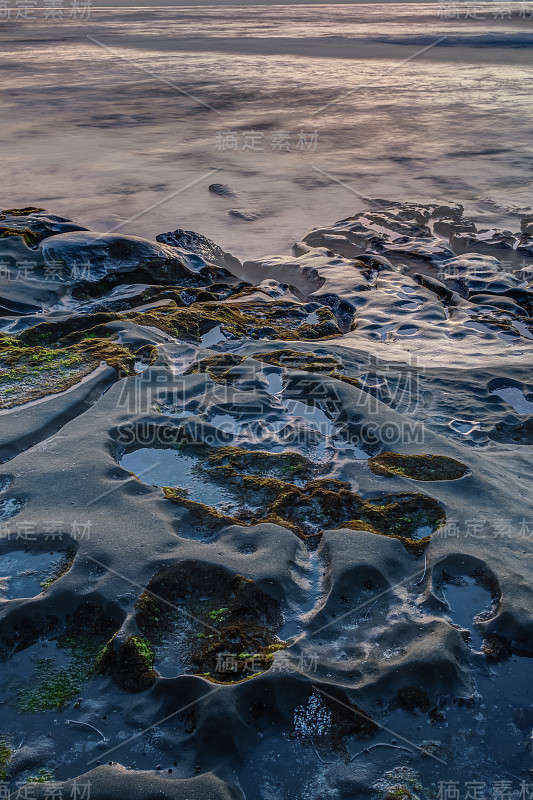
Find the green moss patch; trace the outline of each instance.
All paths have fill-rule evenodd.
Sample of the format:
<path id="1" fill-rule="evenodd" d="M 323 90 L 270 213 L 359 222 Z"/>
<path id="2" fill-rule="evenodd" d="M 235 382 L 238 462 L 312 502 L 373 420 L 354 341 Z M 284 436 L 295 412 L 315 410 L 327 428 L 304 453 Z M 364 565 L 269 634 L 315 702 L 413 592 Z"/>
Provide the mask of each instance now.
<path id="1" fill-rule="evenodd" d="M 20 339 L 29 344 L 72 343 L 81 339 L 71 334 L 95 329 L 117 319 L 128 319 L 136 324 L 154 327 L 181 340 L 199 343 L 203 335 L 218 324 L 226 337 L 234 339 L 251 338 L 286 339 L 290 340 L 307 339 L 314 340 L 342 335 L 334 316 L 328 307 L 321 307 L 316 310 L 311 306 L 285 302 L 264 303 L 256 302 L 229 303 L 207 302 L 197 302 L 184 308 L 174 300 L 164 307 L 140 312 L 132 311 L 121 315 L 105 312 L 74 317 L 59 323 L 43 323 L 21 334 Z M 307 322 L 312 308 L 317 320 L 312 323 Z"/>
<path id="2" fill-rule="evenodd" d="M 116 630 L 116 623 L 92 603 L 87 603 L 67 618 L 65 630 L 55 641 L 57 649 L 61 651 L 61 656 L 68 659 L 67 666 L 58 666 L 55 657 L 37 659 L 35 663 L 35 671 L 28 686 L 22 687 L 18 693 L 18 711 L 33 713 L 52 710 L 61 710 L 80 690 L 84 683 L 94 675 L 99 654 L 102 648 Z"/>
<path id="3" fill-rule="evenodd" d="M 208 448 L 195 446 L 191 451 L 201 456 L 198 468 L 206 478 L 221 485 L 241 500 L 242 506 L 229 516 L 216 509 L 189 499 L 184 489 L 164 487 L 163 491 L 167 499 L 186 507 L 200 523 L 207 527 L 219 527 L 232 524 L 254 524 L 270 522 L 286 527 L 304 539 L 320 536 L 325 529 L 346 528 L 365 529 L 377 534 L 398 538 L 409 551 L 420 554 L 429 543 L 431 534 L 445 523 L 446 516 L 443 507 L 430 496 L 418 493 L 384 494 L 365 499 L 351 491 L 349 483 L 315 476 L 324 466 L 318 467 L 297 453 L 270 454 L 259 451 L 247 451 L 237 447 Z"/>
<path id="4" fill-rule="evenodd" d="M 8 209 L 3 209 L 2 212 L 4 215 L 19 216 L 26 216 L 33 213 L 43 212 L 45 209 L 37 207 L 33 207 L 28 207 Z"/>
<path id="5" fill-rule="evenodd" d="M 13 236 L 21 236 L 24 240 L 27 246 L 31 248 L 36 248 L 41 241 L 45 238 L 44 234 L 36 232 L 26 228 L 23 229 L 0 226 L 0 239 L 7 238 Z"/>
<path id="6" fill-rule="evenodd" d="M 31 776 L 27 779 L 27 783 L 45 783 L 50 782 L 54 780 L 54 774 L 50 772 L 44 768 L 40 768 L 36 776 Z"/>
<path id="7" fill-rule="evenodd" d="M 283 622 L 279 604 L 256 586 L 254 582 L 240 575 L 233 575 L 222 568 L 189 560 L 164 569 L 155 575 L 136 605 L 136 623 L 151 651 L 159 653 L 170 647 L 176 651 L 176 662 L 187 662 L 192 671 L 215 682 L 230 683 L 254 677 L 270 668 L 276 651 L 285 647 L 275 634 Z M 180 635 L 180 649 L 171 643 L 178 631 Z"/>
<path id="8" fill-rule="evenodd" d="M 324 471 L 327 467 L 323 465 L 315 465 L 302 455 L 296 452 L 273 453 L 266 451 L 253 451 L 231 446 L 224 446 L 217 449 L 207 456 L 207 468 L 213 467 L 215 469 L 210 471 L 210 475 L 222 474 L 226 477 L 235 477 L 240 474 L 246 473 L 247 475 L 268 477 L 285 481 L 296 478 L 309 479 Z"/>
<path id="9" fill-rule="evenodd" d="M 468 468 L 459 461 L 445 456 L 431 455 L 402 455 L 392 452 L 386 452 L 369 459 L 368 464 L 370 468 L 375 474 L 388 477 L 393 476 L 399 476 L 421 481 L 436 481 L 455 480 L 461 478 L 469 472 Z"/>
<path id="10" fill-rule="evenodd" d="M 156 310 L 124 315 L 138 324 L 153 326 L 179 339 L 196 343 L 200 341 L 202 336 L 218 324 L 223 334 L 228 338 L 236 339 L 245 338 L 261 338 L 290 340 L 309 339 L 314 340 L 342 335 L 335 318 L 329 307 L 321 307 L 316 310 L 311 306 L 279 301 L 272 303 L 250 302 L 220 304 L 216 303 L 198 303 L 186 308 L 177 307 L 173 304 L 165 307 L 164 311 Z M 316 314 L 316 321 L 311 323 L 307 321 L 312 311 Z"/>
<path id="11" fill-rule="evenodd" d="M 109 674 L 113 679 L 116 685 L 124 691 L 133 692 L 143 691 L 151 686 L 157 678 L 157 674 L 154 670 L 154 663 L 155 653 L 148 641 L 140 636 L 130 636 L 122 644 L 118 644 L 115 637 L 108 643 L 98 658 L 97 669 L 103 674 Z"/>
<path id="12" fill-rule="evenodd" d="M 8 740 L 5 736 L 0 735 L 0 781 L 4 782 L 8 780 L 9 776 L 9 766 L 12 756 L 11 748 L 9 747 Z"/>
<path id="13" fill-rule="evenodd" d="M 133 353 L 124 346 L 107 338 L 84 338 L 76 345 L 54 349 L 38 344 L 28 344 L 20 338 L 9 337 L 0 334 L 0 408 L 8 408 L 53 394 L 62 392 L 79 382 L 104 362 L 115 368 L 122 376 L 134 374 L 134 365 L 141 352 Z"/>

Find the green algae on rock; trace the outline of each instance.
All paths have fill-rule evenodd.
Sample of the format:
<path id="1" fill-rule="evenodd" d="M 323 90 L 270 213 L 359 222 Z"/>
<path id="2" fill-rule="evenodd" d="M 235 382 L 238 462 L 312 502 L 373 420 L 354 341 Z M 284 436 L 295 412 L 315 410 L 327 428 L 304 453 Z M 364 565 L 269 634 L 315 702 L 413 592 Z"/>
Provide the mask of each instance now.
<path id="1" fill-rule="evenodd" d="M 136 623 L 150 649 L 160 654 L 171 641 L 175 631 L 184 631 L 186 641 L 181 643 L 181 652 L 175 656 L 188 662 L 195 673 L 219 683 L 232 683 L 251 678 L 269 669 L 272 665 L 275 652 L 286 646 L 275 634 L 284 621 L 278 603 L 256 586 L 254 582 L 240 575 L 235 575 L 220 567 L 190 560 L 163 569 L 152 578 L 136 605 Z"/>
<path id="2" fill-rule="evenodd" d="M 360 383 L 356 378 L 348 376 L 344 372 L 345 367 L 341 359 L 332 355 L 318 354 L 311 351 L 301 351 L 289 349 L 282 349 L 273 351 L 254 353 L 253 358 L 276 366 L 326 375 L 328 377 L 340 380 L 356 387 L 360 387 Z"/>
<path id="3" fill-rule="evenodd" d="M 8 209 L 2 209 L 1 213 L 5 215 L 16 216 L 26 216 L 30 214 L 37 213 L 45 211 L 45 209 L 38 207 L 28 206 L 28 207 Z"/>
<path id="4" fill-rule="evenodd" d="M 39 769 L 38 775 L 31 776 L 27 779 L 27 783 L 46 783 L 54 781 L 54 774 L 43 767 Z"/>
<path id="5" fill-rule="evenodd" d="M 208 467 L 215 467 L 209 473 L 215 477 L 219 474 L 229 477 L 260 476 L 267 479 L 267 487 L 269 478 L 285 481 L 289 478 L 309 479 L 325 471 L 328 465 L 324 464 L 314 464 L 304 456 L 297 452 L 289 451 L 281 453 L 275 453 L 259 450 L 248 450 L 235 446 L 222 446 L 207 455 Z M 272 484 L 277 488 L 278 484 Z"/>
<path id="6" fill-rule="evenodd" d="M 18 711 L 32 713 L 50 710 L 61 710 L 79 691 L 82 685 L 95 674 L 98 656 L 101 649 L 116 630 L 116 623 L 97 606 L 90 601 L 67 617 L 65 631 L 57 637 L 50 636 L 50 641 L 54 641 L 61 655 L 68 659 L 68 665 L 58 666 L 54 657 L 36 659 L 34 674 L 29 685 L 20 687 L 18 694 Z"/>
<path id="7" fill-rule="evenodd" d="M 331 310 L 324 306 L 316 308 L 316 304 L 305 305 L 281 301 L 269 303 L 257 302 L 222 303 L 218 302 L 197 302 L 188 306 L 179 305 L 172 300 L 161 309 L 149 309 L 141 312 L 133 311 L 121 314 L 105 312 L 74 316 L 63 322 L 50 322 L 42 323 L 22 333 L 19 339 L 28 344 L 71 344 L 81 340 L 82 336 L 66 338 L 71 334 L 92 330 L 103 336 L 106 328 L 96 328 L 118 320 L 129 320 L 137 324 L 156 328 L 178 339 L 194 343 L 200 343 L 203 335 L 219 325 L 223 336 L 232 339 L 248 338 L 255 339 L 262 338 L 288 340 L 308 339 L 315 340 L 340 336 L 341 332 Z"/>
<path id="8" fill-rule="evenodd" d="M 115 368 L 121 376 L 135 374 L 134 364 L 141 352 L 133 353 L 125 346 L 105 338 L 81 338 L 80 342 L 74 345 L 54 349 L 37 344 L 26 344 L 22 337 L 14 338 L 0 334 L 0 408 L 8 408 L 42 398 L 49 395 L 61 393 L 86 377 L 104 362 Z M 147 348 L 141 348 L 143 357 Z"/>
<path id="9" fill-rule="evenodd" d="M 157 675 L 153 668 L 155 654 L 151 646 L 143 637 L 131 635 L 121 644 L 117 643 L 117 636 L 113 637 L 107 644 L 98 657 L 97 666 L 97 671 L 111 676 L 118 687 L 124 691 L 133 692 L 144 691 L 155 682 Z"/>
<path id="10" fill-rule="evenodd" d="M 7 737 L 0 735 L 0 781 L 7 781 L 9 777 L 9 766 L 12 756 L 12 751 L 9 745 Z"/>
<path id="11" fill-rule="evenodd" d="M 333 356 L 312 353 L 287 349 L 280 350 L 263 353 L 258 351 L 249 357 L 274 366 L 310 372 L 341 380 L 355 386 L 359 386 L 359 381 L 343 373 L 344 366 L 341 360 Z M 215 381 L 219 383 L 231 383 L 235 376 L 231 374 L 232 368 L 241 364 L 245 361 L 246 357 L 231 353 L 223 353 L 201 359 L 190 366 L 184 374 L 206 373 Z"/>
<path id="12" fill-rule="evenodd" d="M 0 226 L 0 239 L 6 238 L 12 236 L 21 236 L 28 247 L 35 249 L 45 237 L 43 234 L 26 228 L 12 228 L 4 226 Z"/>
<path id="13" fill-rule="evenodd" d="M 288 528 L 304 539 L 316 538 L 326 529 L 344 528 L 365 529 L 377 534 L 398 538 L 408 550 L 416 554 L 423 552 L 435 530 L 444 524 L 446 517 L 444 509 L 433 497 L 419 493 L 382 494 L 364 499 L 352 491 L 349 483 L 316 476 L 327 469 L 327 465 L 314 465 L 298 453 L 271 454 L 260 451 L 249 451 L 233 446 L 215 448 L 195 445 L 190 450 L 200 456 L 198 468 L 211 482 L 222 484 L 242 504 L 230 514 L 189 498 L 186 490 L 179 487 L 163 487 L 165 497 L 177 504 L 185 506 L 197 519 L 208 527 L 221 527 L 233 524 L 250 525 L 269 522 Z M 294 483 L 299 477 L 301 485 Z"/>
<path id="14" fill-rule="evenodd" d="M 231 383 L 232 379 L 229 373 L 233 367 L 238 366 L 244 362 L 245 357 L 230 353 L 223 353 L 201 359 L 195 362 L 185 370 L 185 375 L 196 374 L 208 374 L 210 378 L 216 382 L 222 384 Z"/>
<path id="15" fill-rule="evenodd" d="M 314 340 L 339 336 L 341 332 L 334 316 L 330 309 L 324 306 L 316 308 L 316 304 L 305 305 L 280 301 L 269 303 L 251 301 L 235 303 L 196 303 L 192 306 L 184 308 L 172 303 L 165 307 L 164 311 L 148 311 L 137 314 L 133 312 L 125 316 L 138 324 L 153 326 L 179 339 L 198 343 L 202 336 L 218 324 L 224 336 L 234 339 L 247 338 L 255 339 L 262 338 L 288 340 L 310 339 Z"/>
<path id="16" fill-rule="evenodd" d="M 65 553 L 62 556 L 54 566 L 53 571 L 48 576 L 44 578 L 40 585 L 44 592 L 46 590 L 70 570 L 74 562 L 75 554 L 73 550 L 70 550 Z"/>
<path id="17" fill-rule="evenodd" d="M 369 459 L 368 466 L 375 474 L 386 477 L 399 476 L 421 481 L 437 481 L 454 480 L 464 477 L 469 471 L 467 466 L 456 460 L 445 456 L 435 455 L 403 455 L 392 452 L 384 452 Z"/>
<path id="18" fill-rule="evenodd" d="M 95 369 L 99 363 L 92 359 L 84 363 L 79 353 L 66 350 L 51 351 L 41 347 L 25 347 L 19 340 L 0 335 L 0 407 L 7 408 L 51 394 L 62 392 L 79 381 Z"/>
<path id="19" fill-rule="evenodd" d="M 378 800 L 419 800 L 420 797 L 426 795 L 420 782 L 418 774 L 407 767 L 401 766 L 395 768 L 389 772 L 385 772 L 381 779 L 374 784 Z M 430 756 L 432 751 L 422 746 L 419 750 Z"/>

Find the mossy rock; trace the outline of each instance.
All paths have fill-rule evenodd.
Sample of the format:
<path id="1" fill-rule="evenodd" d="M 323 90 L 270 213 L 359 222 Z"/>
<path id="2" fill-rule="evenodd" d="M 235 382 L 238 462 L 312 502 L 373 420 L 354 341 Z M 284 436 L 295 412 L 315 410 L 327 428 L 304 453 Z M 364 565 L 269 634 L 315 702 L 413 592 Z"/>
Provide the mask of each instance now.
<path id="1" fill-rule="evenodd" d="M 152 685 L 157 678 L 157 674 L 153 668 L 154 658 L 154 652 L 149 643 L 141 636 L 129 636 L 121 645 L 117 645 L 115 637 L 108 643 L 98 658 L 97 670 L 103 674 L 109 674 L 117 686 L 121 689 L 128 692 L 137 692 L 144 691 Z"/>
<path id="2" fill-rule="evenodd" d="M 53 658 L 42 658 L 37 660 L 35 672 L 28 686 L 21 687 L 18 693 L 18 711 L 31 713 L 62 709 L 74 697 L 78 694 L 82 685 L 94 675 L 100 650 L 116 630 L 117 623 L 93 603 L 88 602 L 66 618 L 65 632 L 55 638 L 56 646 L 71 659 L 67 666 L 58 667 Z"/>
<path id="3" fill-rule="evenodd" d="M 31 776 L 27 779 L 27 783 L 46 783 L 54 781 L 54 774 L 45 768 L 40 768 L 37 775 Z"/>
<path id="4" fill-rule="evenodd" d="M 229 375 L 230 370 L 244 362 L 245 357 L 230 353 L 223 353 L 202 359 L 194 363 L 185 371 L 184 375 L 197 374 L 207 374 L 216 382 L 222 384 L 232 383 L 232 379 Z"/>
<path id="5" fill-rule="evenodd" d="M 14 236 L 21 236 L 28 247 L 35 249 L 45 237 L 44 234 L 25 228 L 23 229 L 0 226 L 0 239 L 2 239 Z"/>
<path id="6" fill-rule="evenodd" d="M 55 566 L 51 574 L 46 577 L 41 583 L 41 588 L 45 591 L 70 570 L 74 561 L 75 553 L 73 550 L 69 549 L 64 553 Z"/>
<path id="7" fill-rule="evenodd" d="M 323 471 L 327 467 L 320 465 L 316 465 L 304 456 L 297 452 L 272 453 L 267 451 L 257 450 L 247 450 L 233 446 L 225 446 L 218 449 L 207 457 L 208 464 L 218 468 L 228 476 L 236 476 L 243 473 L 247 475 L 284 480 L 297 477 L 304 479 L 309 479 Z"/>
<path id="8" fill-rule="evenodd" d="M 320 308 L 281 301 L 272 303 L 251 302 L 235 303 L 196 302 L 192 305 L 184 307 L 172 301 L 162 309 L 151 309 L 141 312 L 133 311 L 121 314 L 108 312 L 74 316 L 65 321 L 42 323 L 20 334 L 19 340 L 30 345 L 68 345 L 81 341 L 82 336 L 75 337 L 71 334 L 90 331 L 117 320 L 129 320 L 139 325 L 154 327 L 176 338 L 198 344 L 203 336 L 218 324 L 227 338 L 235 339 L 246 338 L 257 339 L 265 336 L 272 339 L 291 340 L 307 339 L 315 340 L 340 336 L 341 332 L 331 310 L 325 306 Z M 311 312 L 312 307 L 317 316 L 317 322 L 309 324 L 305 322 Z"/>
<path id="9" fill-rule="evenodd" d="M 232 339 L 249 338 L 265 338 L 287 340 L 309 339 L 315 340 L 340 336 L 341 332 L 334 316 L 329 307 L 316 308 L 317 322 L 310 324 L 305 321 L 311 312 L 312 307 L 282 301 L 267 303 L 250 301 L 241 303 L 197 303 L 186 308 L 178 307 L 174 304 L 165 307 L 164 312 L 157 310 L 140 313 L 132 312 L 124 316 L 138 324 L 153 326 L 179 339 L 196 343 L 200 341 L 202 336 L 218 324 L 225 336 Z"/>
<path id="10" fill-rule="evenodd" d="M 12 751 L 9 745 L 7 737 L 0 735 L 0 782 L 6 782 L 9 778 L 9 767 L 12 756 Z"/>
<path id="11" fill-rule="evenodd" d="M 220 567 L 188 560 L 166 568 L 154 576 L 136 604 L 136 623 L 149 647 L 156 651 L 165 645 L 165 640 L 175 629 L 185 625 L 189 638 L 189 659 L 196 673 L 218 683 L 233 683 L 250 678 L 270 668 L 276 651 L 285 647 L 274 632 L 282 626 L 283 619 L 278 603 L 256 586 L 254 582 L 242 576 L 233 574 Z"/>
<path id="12" fill-rule="evenodd" d="M 223 486 L 241 500 L 242 506 L 230 515 L 190 499 L 184 489 L 164 487 L 165 497 L 187 508 L 200 523 L 210 528 L 218 528 L 233 524 L 253 525 L 268 522 L 288 528 L 304 539 L 318 537 L 324 530 L 342 528 L 365 529 L 377 534 L 398 538 L 410 552 L 419 555 L 428 546 L 432 533 L 445 523 L 446 514 L 439 502 L 430 496 L 419 493 L 384 494 L 364 499 L 352 491 L 349 484 L 341 481 L 315 476 L 325 469 L 326 465 L 314 465 L 298 453 L 271 454 L 260 451 L 249 451 L 232 446 L 213 449 L 206 446 L 190 446 L 186 453 L 199 455 L 198 471 L 206 478 Z M 254 511 L 246 507 L 248 500 L 261 510 Z M 297 478 L 302 480 L 301 486 L 294 483 Z"/>
<path id="13" fill-rule="evenodd" d="M 375 474 L 386 477 L 399 476 L 421 481 L 441 481 L 454 480 L 464 477 L 469 471 L 467 466 L 456 460 L 445 456 L 433 455 L 403 455 L 392 452 L 385 452 L 369 459 L 368 464 L 370 468 Z"/>
<path id="14" fill-rule="evenodd" d="M 4 215 L 17 216 L 26 216 L 33 213 L 44 212 L 45 210 L 44 208 L 34 207 L 30 206 L 30 207 L 17 208 L 9 209 L 3 209 L 2 212 Z"/>
<path id="15" fill-rule="evenodd" d="M 405 493 L 401 494 L 386 494 L 375 496 L 366 500 L 362 517 L 370 522 L 370 528 L 382 534 L 401 539 L 409 549 L 425 548 L 431 534 L 445 523 L 446 519 L 445 511 L 438 501 L 427 495 L 419 493 Z M 419 531 L 424 528 L 428 528 L 430 532 L 418 539 Z"/>
<path id="16" fill-rule="evenodd" d="M 40 334 L 34 329 L 29 330 L 26 337 L 15 338 L 0 334 L 0 408 L 8 408 L 47 396 L 60 393 L 79 382 L 104 362 L 115 368 L 121 377 L 134 374 L 134 365 L 137 358 L 141 357 L 153 360 L 156 356 L 155 348 L 143 347 L 134 354 L 125 346 L 108 338 L 88 337 L 80 337 L 79 343 L 69 346 L 54 348 L 38 343 Z M 46 342 L 46 332 L 42 331 L 43 337 Z"/>
<path id="17" fill-rule="evenodd" d="M 358 379 L 344 374 L 344 363 L 337 357 L 330 355 L 317 354 L 311 351 L 301 351 L 290 349 L 281 349 L 274 351 L 253 354 L 253 358 L 280 367 L 320 374 L 345 382 L 356 387 L 360 386 Z"/>
<path id="18" fill-rule="evenodd" d="M 312 351 L 302 351 L 291 349 L 280 349 L 278 350 L 256 353 L 253 357 L 264 362 L 278 366 L 306 371 L 322 373 L 328 373 L 334 370 L 342 369 L 343 365 L 340 359 L 332 355 L 327 355 L 317 354 Z"/>
<path id="19" fill-rule="evenodd" d="M 411 800 L 413 797 L 411 790 L 404 786 L 399 785 L 390 788 L 385 795 L 384 800 Z"/>

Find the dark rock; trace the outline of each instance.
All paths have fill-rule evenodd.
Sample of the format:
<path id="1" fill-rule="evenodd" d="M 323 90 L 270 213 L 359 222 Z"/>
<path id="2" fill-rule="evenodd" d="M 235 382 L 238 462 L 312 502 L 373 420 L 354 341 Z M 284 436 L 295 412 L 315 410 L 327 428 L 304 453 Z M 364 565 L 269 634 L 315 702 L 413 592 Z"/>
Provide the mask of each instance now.
<path id="1" fill-rule="evenodd" d="M 237 195 L 232 188 L 226 184 L 213 183 L 208 188 L 209 192 L 220 196 L 229 197 L 234 197 Z"/>
<path id="2" fill-rule="evenodd" d="M 181 229 L 177 229 L 173 231 L 156 235 L 156 241 L 182 249 L 199 256 L 206 262 L 231 271 L 233 268 L 240 269 L 240 261 L 235 257 L 229 253 L 224 252 L 216 243 L 201 234 L 191 231 L 185 231 Z"/>
<path id="3" fill-rule="evenodd" d="M 245 221 L 254 221 L 258 219 L 260 215 L 257 211 L 251 210 L 231 209 L 228 213 L 232 216 Z"/>

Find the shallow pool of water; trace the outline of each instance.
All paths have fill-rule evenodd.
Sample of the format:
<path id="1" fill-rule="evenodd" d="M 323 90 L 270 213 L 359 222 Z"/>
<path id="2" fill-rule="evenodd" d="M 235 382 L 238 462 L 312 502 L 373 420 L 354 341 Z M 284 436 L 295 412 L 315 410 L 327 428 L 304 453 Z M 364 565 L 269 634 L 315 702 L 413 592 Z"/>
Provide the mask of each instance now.
<path id="1" fill-rule="evenodd" d="M 13 551 L 0 556 L 0 600 L 9 600 L 17 598 L 31 598 L 41 593 L 42 589 L 41 585 L 47 578 L 51 577 L 64 557 L 59 552 L 35 553 L 20 551 Z"/>
<path id="2" fill-rule="evenodd" d="M 453 623 L 470 631 L 469 645 L 475 650 L 480 651 L 483 640 L 483 636 L 474 622 L 474 617 L 481 613 L 490 609 L 493 603 L 490 593 L 470 576 L 463 576 L 453 583 L 446 583 L 442 585 L 443 594 L 450 607 L 449 616 Z"/>
<path id="3" fill-rule="evenodd" d="M 20 511 L 25 505 L 25 501 L 15 498 L 11 498 L 0 501 L 0 522 L 8 519 L 12 517 Z"/>
<path id="4" fill-rule="evenodd" d="M 533 402 L 526 399 L 523 392 L 519 388 L 512 386 L 493 389 L 490 394 L 494 394 L 502 398 L 507 403 L 512 406 L 517 413 L 521 415 L 533 415 Z"/>
<path id="5" fill-rule="evenodd" d="M 221 325 L 217 325 L 211 329 L 201 337 L 200 344 L 203 347 L 207 348 L 212 347 L 217 344 L 221 342 L 226 341 L 226 338 L 222 331 Z"/>
<path id="6" fill-rule="evenodd" d="M 133 473 L 145 483 L 152 485 L 186 489 L 190 500 L 213 506 L 237 506 L 235 499 L 230 493 L 201 474 L 198 469 L 199 459 L 185 454 L 175 449 L 151 448 L 141 448 L 133 452 L 125 453 L 119 461 L 123 468 Z"/>

